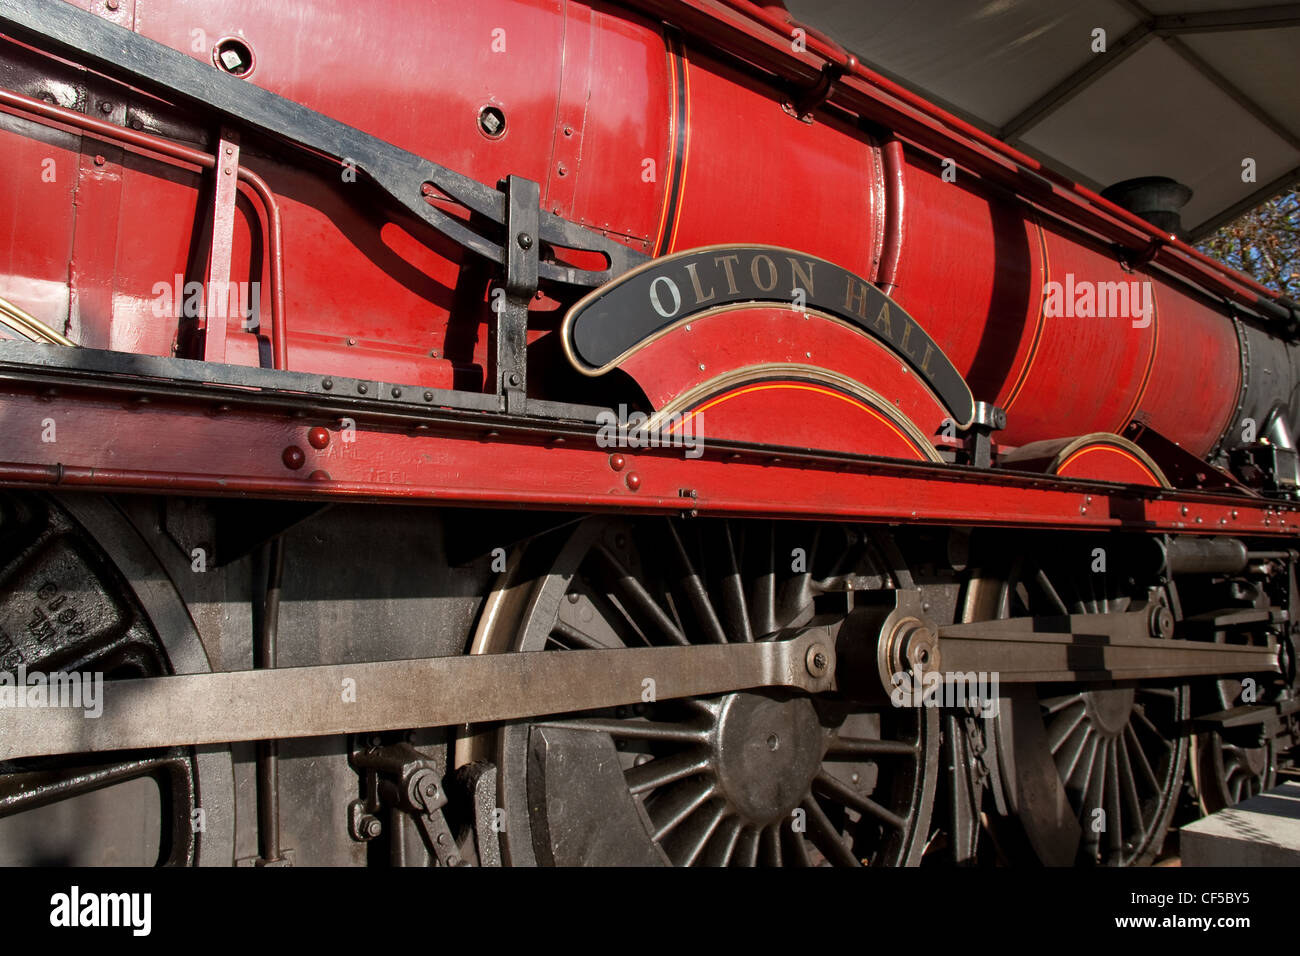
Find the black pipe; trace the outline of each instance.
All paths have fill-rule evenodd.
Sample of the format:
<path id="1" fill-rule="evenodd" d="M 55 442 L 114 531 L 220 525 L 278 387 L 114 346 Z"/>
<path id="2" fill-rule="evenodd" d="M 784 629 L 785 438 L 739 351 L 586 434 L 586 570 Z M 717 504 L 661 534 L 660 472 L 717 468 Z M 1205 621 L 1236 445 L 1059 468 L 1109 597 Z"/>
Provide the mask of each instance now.
<path id="1" fill-rule="evenodd" d="M 272 739 L 257 742 L 256 775 L 259 863 L 264 864 L 281 862 L 278 779 L 278 743 Z M 258 637 L 254 647 L 254 668 L 276 668 L 279 609 L 284 559 L 283 537 L 278 537 L 268 544 L 267 581 L 263 612 Z"/>
<path id="2" fill-rule="evenodd" d="M 1248 557 L 1246 545 L 1238 538 L 1175 537 L 1167 541 L 1165 562 L 1167 571 L 1171 574 L 1239 573 L 1246 568 Z"/>

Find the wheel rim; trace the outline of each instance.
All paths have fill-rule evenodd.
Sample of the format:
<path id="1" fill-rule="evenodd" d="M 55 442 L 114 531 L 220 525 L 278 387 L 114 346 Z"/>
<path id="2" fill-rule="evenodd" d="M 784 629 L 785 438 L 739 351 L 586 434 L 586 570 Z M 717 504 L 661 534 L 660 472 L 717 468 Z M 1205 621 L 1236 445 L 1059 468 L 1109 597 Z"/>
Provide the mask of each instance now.
<path id="1" fill-rule="evenodd" d="M 7 494 L 0 498 L 0 624 L 10 639 L 0 669 L 12 671 L 21 663 L 28 672 L 103 672 L 105 679 L 208 670 L 200 641 L 183 603 L 153 554 L 124 515 L 99 498 L 56 501 L 36 496 Z M 0 819 L 18 862 L 118 863 L 136 861 L 135 850 L 156 846 L 158 865 L 231 864 L 234 821 L 226 811 L 234 784 L 226 748 L 172 749 L 121 753 L 98 757 L 72 755 L 0 762 Z M 138 836 L 139 843 L 89 840 L 94 835 L 121 833 L 143 795 L 153 804 L 149 781 L 156 785 L 157 827 Z M 16 620 L 27 627 L 26 639 L 13 640 Z M 59 828 L 42 826 L 51 813 L 61 815 Z M 34 828 L 46 834 L 46 842 L 26 838 Z M 117 819 L 118 827 L 103 825 L 106 818 Z M 62 842 L 49 842 L 57 829 Z"/>
<path id="2" fill-rule="evenodd" d="M 732 865 L 915 864 L 923 847 L 937 762 L 937 716 L 934 710 L 878 708 L 774 692 L 739 692 L 696 700 L 654 702 L 603 712 L 507 726 L 498 735 L 499 784 L 507 821 L 504 841 L 511 863 Z M 512 649 L 575 652 L 586 648 L 756 640 L 810 620 L 830 573 L 851 563 L 866 542 L 835 538 L 834 529 L 812 533 L 804 526 L 779 530 L 770 523 L 593 520 L 578 526 L 535 586 L 525 611 L 513 628 Z M 777 559 L 802 537 L 808 571 L 780 573 Z"/>
<path id="3" fill-rule="evenodd" d="M 1234 805 L 1273 787 L 1276 780 L 1276 753 L 1273 740 L 1269 739 L 1263 746 L 1251 747 L 1228 741 L 1216 731 L 1197 735 L 1193 740 L 1193 767 L 1197 797 L 1202 812 L 1210 814 Z M 1240 680 L 1229 679 L 1215 682 L 1213 698 L 1219 709 L 1228 709 L 1241 699 L 1242 684 Z"/>

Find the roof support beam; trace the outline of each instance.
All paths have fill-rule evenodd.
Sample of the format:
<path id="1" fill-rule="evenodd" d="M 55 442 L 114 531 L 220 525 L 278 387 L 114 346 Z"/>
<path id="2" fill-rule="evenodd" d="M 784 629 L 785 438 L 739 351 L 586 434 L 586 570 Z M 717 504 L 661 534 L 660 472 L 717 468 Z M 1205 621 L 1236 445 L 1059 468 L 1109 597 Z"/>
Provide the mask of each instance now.
<path id="1" fill-rule="evenodd" d="M 1222 32 L 1300 26 L 1300 3 L 1240 9 L 1229 9 L 1188 13 L 1155 15 L 1149 23 L 1154 32 L 1164 34 L 1176 34 L 1206 32 Z"/>
<path id="2" fill-rule="evenodd" d="M 1263 186 L 1230 207 L 1215 215 L 1187 231 L 1187 243 L 1192 244 L 1197 243 L 1216 230 L 1300 182 L 1300 165 Z"/>
<path id="3" fill-rule="evenodd" d="M 1068 76 L 1006 123 L 997 133 L 998 138 L 1008 142 L 1032 126 L 1062 103 L 1075 95 L 1088 85 L 1117 66 L 1140 48 L 1155 35 L 1146 23 L 1140 23 L 1125 34 L 1103 54 L 1094 54 L 1087 64 Z"/>
<path id="4" fill-rule="evenodd" d="M 1165 42 L 1169 48 L 1234 101 L 1246 112 L 1293 148 L 1300 152 L 1300 138 L 1241 90 L 1227 78 L 1176 37 L 1166 37 Z"/>

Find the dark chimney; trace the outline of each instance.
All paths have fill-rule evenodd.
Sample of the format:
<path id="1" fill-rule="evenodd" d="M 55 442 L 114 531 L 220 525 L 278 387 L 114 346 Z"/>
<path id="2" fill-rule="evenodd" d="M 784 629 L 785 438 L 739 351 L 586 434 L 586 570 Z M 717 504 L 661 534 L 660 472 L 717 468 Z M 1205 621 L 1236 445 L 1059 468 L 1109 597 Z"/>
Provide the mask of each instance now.
<path id="1" fill-rule="evenodd" d="M 1179 210 L 1189 201 L 1193 194 L 1191 188 L 1167 177 L 1149 176 L 1126 180 L 1107 187 L 1100 195 L 1151 223 L 1162 231 L 1176 236 L 1181 239 L 1184 235 Z"/>

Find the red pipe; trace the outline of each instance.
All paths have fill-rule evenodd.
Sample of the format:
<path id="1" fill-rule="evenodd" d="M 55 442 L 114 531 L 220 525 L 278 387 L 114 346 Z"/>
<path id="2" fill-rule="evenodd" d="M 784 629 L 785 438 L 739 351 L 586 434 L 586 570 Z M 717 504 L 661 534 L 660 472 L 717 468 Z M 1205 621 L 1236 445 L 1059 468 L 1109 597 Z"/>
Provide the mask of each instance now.
<path id="1" fill-rule="evenodd" d="M 0 88 L 0 105 L 27 112 L 123 143 L 209 169 L 216 168 L 216 158 L 211 155 L 153 135 L 125 128 L 7 90 Z M 267 219 L 266 228 L 271 271 L 271 323 L 274 369 L 288 369 L 283 267 L 282 222 L 278 204 L 267 183 L 259 176 L 241 165 L 237 175 L 259 196 Z"/>
<path id="2" fill-rule="evenodd" d="M 881 261 L 877 276 L 877 286 L 887 295 L 891 294 L 896 284 L 897 271 L 901 257 L 905 219 L 904 157 L 902 142 L 892 135 L 884 143 L 882 149 L 882 160 L 886 194 L 885 209 L 885 230 L 881 255 Z"/>

